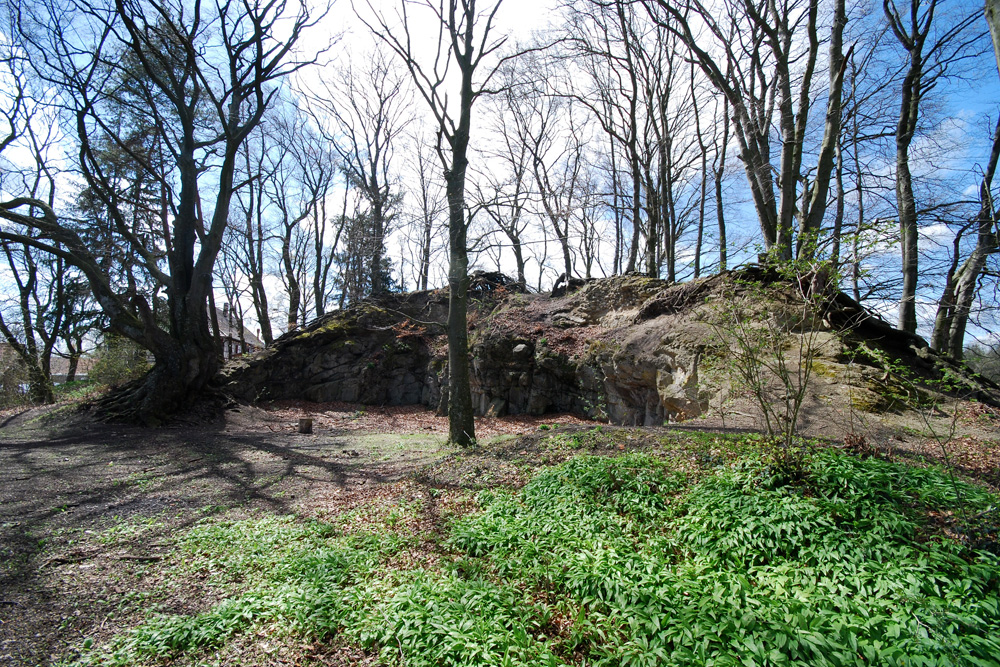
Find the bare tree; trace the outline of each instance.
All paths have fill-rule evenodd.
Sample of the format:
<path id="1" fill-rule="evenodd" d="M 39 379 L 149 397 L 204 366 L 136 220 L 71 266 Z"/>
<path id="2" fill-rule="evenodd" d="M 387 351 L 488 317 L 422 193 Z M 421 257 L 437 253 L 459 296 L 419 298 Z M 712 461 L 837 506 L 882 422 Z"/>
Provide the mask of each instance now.
<path id="1" fill-rule="evenodd" d="M 853 35 L 854 48 L 845 58 L 845 85 L 842 114 L 842 148 L 839 169 L 843 168 L 845 181 L 844 220 L 850 231 L 846 239 L 850 249 L 843 258 L 844 272 L 854 298 L 860 303 L 876 291 L 883 291 L 883 271 L 873 271 L 869 258 L 878 248 L 887 230 L 886 220 L 892 219 L 891 194 L 891 177 L 886 176 L 885 155 L 891 151 L 886 145 L 894 135 L 892 119 L 885 115 L 893 103 L 892 91 L 885 79 L 896 80 L 900 75 L 898 62 L 880 60 L 888 26 L 873 31 L 868 24 L 858 20 L 858 28 Z M 837 245 L 845 230 L 839 237 L 834 229 L 832 260 L 836 261 L 840 254 Z"/>
<path id="2" fill-rule="evenodd" d="M 649 35 L 650 44 L 636 49 L 643 94 L 644 112 L 644 130 L 641 134 L 640 148 L 646 211 L 646 272 L 652 277 L 659 277 L 665 263 L 667 281 L 677 281 L 677 245 L 689 222 L 680 212 L 679 206 L 688 170 L 692 167 L 696 142 L 689 129 L 692 122 L 692 107 L 688 87 L 682 85 L 683 68 L 676 64 L 680 60 L 675 37 L 661 26 L 654 25 Z"/>
<path id="3" fill-rule="evenodd" d="M 16 296 L 11 309 L 14 314 L 5 314 L 7 304 L 0 302 L 0 333 L 5 341 L 20 359 L 27 371 L 30 399 L 36 403 L 53 403 L 54 397 L 50 368 L 52 355 L 64 314 L 59 297 L 63 289 L 62 262 L 58 260 L 48 267 L 39 266 L 40 261 L 44 264 L 47 258 L 29 245 L 0 242 L 7 265 L 7 272 L 16 287 Z M 46 325 L 47 321 L 55 328 L 50 330 Z"/>
<path id="4" fill-rule="evenodd" d="M 392 27 L 383 14 L 373 11 L 374 21 L 368 24 L 373 33 L 401 58 L 435 122 L 438 140 L 437 152 L 444 171 L 449 212 L 449 313 L 448 322 L 449 372 L 448 405 L 450 441 L 465 447 L 475 442 L 474 415 L 471 394 L 467 320 L 468 254 L 465 190 L 473 107 L 477 99 L 491 91 L 490 82 L 503 62 L 514 56 L 496 57 L 506 38 L 496 36 L 494 22 L 502 0 L 488 1 L 481 9 L 476 0 L 428 0 L 413 5 L 426 9 L 435 20 L 438 33 L 435 53 L 426 60 L 415 49 L 409 18 L 410 3 L 405 0 L 400 5 L 401 26 Z M 446 92 L 452 82 L 457 89 L 457 102 L 451 104 Z M 448 74 L 452 65 L 458 69 L 456 79 Z"/>
<path id="5" fill-rule="evenodd" d="M 635 271 L 639 260 L 640 241 L 644 225 L 642 218 L 642 165 L 639 151 L 641 112 L 643 105 L 637 49 L 640 45 L 639 28 L 634 5 L 624 0 L 609 2 L 586 0 L 572 5 L 567 43 L 573 59 L 585 74 L 585 85 L 573 94 L 574 100 L 589 109 L 611 142 L 621 147 L 621 157 L 628 169 L 620 171 L 612 155 L 610 166 L 615 211 L 627 205 L 632 229 L 627 258 L 620 257 L 624 262 L 624 272 Z M 624 253 L 624 240 L 618 232 L 615 245 Z M 623 190 L 630 184 L 630 192 Z"/>
<path id="6" fill-rule="evenodd" d="M 898 327 L 904 331 L 915 332 L 917 327 L 916 306 L 916 294 L 918 279 L 918 213 L 910 165 L 910 148 L 918 128 L 922 101 L 955 62 L 968 54 L 968 47 L 975 38 L 969 30 L 977 17 L 972 15 L 961 18 L 946 29 L 940 30 L 935 18 L 939 0 L 910 0 L 904 6 L 905 18 L 893 0 L 883 0 L 884 12 L 894 35 L 906 54 L 908 67 L 901 86 L 900 111 L 896 127 L 896 201 L 900 227 L 903 283 L 899 306 Z"/>
<path id="7" fill-rule="evenodd" d="M 277 233 L 280 240 L 281 276 L 288 293 L 287 330 L 293 330 L 304 319 L 308 302 L 314 301 L 313 308 L 320 316 L 324 311 L 334 253 L 324 246 L 328 226 L 335 235 L 335 246 L 344 225 L 335 226 L 326 212 L 338 165 L 328 143 L 310 122 L 311 118 L 289 103 L 282 109 L 283 113 L 274 115 L 270 129 L 265 134 L 270 150 L 273 178 L 267 180 L 263 191 L 277 215 Z M 308 291 L 312 299 L 305 298 Z"/>
<path id="8" fill-rule="evenodd" d="M 503 92 L 491 99 L 495 102 L 490 106 L 493 146 L 487 153 L 492 165 L 478 176 L 477 199 L 497 229 L 502 232 L 510 243 L 514 256 L 518 283 L 526 285 L 526 261 L 523 237 L 530 220 L 527 209 L 532 193 L 532 154 L 519 129 L 523 124 L 523 114 L 518 112 L 524 93 L 523 87 L 518 85 L 522 70 L 512 63 L 503 70 Z M 491 166 L 498 163 L 503 168 Z"/>
<path id="9" fill-rule="evenodd" d="M 321 90 L 310 92 L 307 97 L 313 117 L 340 157 L 341 166 L 350 187 L 357 188 L 367 202 L 369 208 L 366 218 L 371 224 L 367 263 L 371 293 L 377 295 L 387 290 L 384 278 L 385 241 L 399 196 L 394 191 L 396 176 L 394 171 L 396 146 L 411 118 L 411 100 L 406 87 L 406 75 L 394 66 L 385 48 L 376 48 L 358 59 L 348 58 L 339 68 L 327 69 L 321 79 Z"/>
<path id="10" fill-rule="evenodd" d="M 303 3 L 227 1 L 209 6 L 165 0 L 117 0 L 113 3 L 41 2 L 20 16 L 37 77 L 61 89 L 60 99 L 76 126 L 81 172 L 94 197 L 103 204 L 115 228 L 166 294 L 166 325 L 156 320 L 153 303 L 140 295 L 117 289 L 80 233 L 45 202 L 21 195 L 0 203 L 0 217 L 13 225 L 0 230 L 2 240 L 28 244 L 60 257 L 82 271 L 114 329 L 148 349 L 156 360 L 153 368 L 143 380 L 104 400 L 105 414 L 153 423 L 190 404 L 215 374 L 219 361 L 207 310 L 213 270 L 229 217 L 239 150 L 276 94 L 273 83 L 304 65 L 292 52 L 301 35 L 318 19 Z M 116 195 L 121 183 L 111 181 L 95 153 L 102 142 L 111 142 L 139 163 L 164 192 L 163 245 L 154 246 L 131 230 L 128 211 Z M 115 123 L 123 111 L 144 123 L 160 154 L 170 158 L 167 172 L 122 140 Z"/>
<path id="11" fill-rule="evenodd" d="M 433 149 L 423 137 L 416 137 L 414 141 L 413 153 L 415 160 L 412 164 L 414 168 L 417 186 L 416 196 L 418 200 L 412 228 L 417 234 L 418 257 L 416 263 L 416 282 L 418 290 L 427 290 L 429 285 L 432 255 L 434 251 L 433 241 L 435 236 L 434 232 L 439 223 L 439 218 L 445 210 L 446 206 L 440 181 L 432 176 Z"/>
<path id="12" fill-rule="evenodd" d="M 0 302 L 0 332 L 4 341 L 17 356 L 26 370 L 31 401 L 38 403 L 52 403 L 54 398 L 50 369 L 50 359 L 57 336 L 55 331 L 49 332 L 44 325 L 47 314 L 57 329 L 60 325 L 63 312 L 58 299 L 51 298 L 61 292 L 63 262 L 57 259 L 55 265 L 45 262 L 44 255 L 25 242 L 18 243 L 0 240 L 7 267 L 7 273 L 16 291 L 10 303 Z M 1 165 L 0 186 L 4 189 L 22 189 L 34 199 L 44 198 L 47 205 L 51 205 L 56 195 L 54 176 L 46 168 L 44 159 L 48 142 L 45 135 L 36 134 L 36 125 L 45 125 L 39 122 L 40 106 L 30 93 L 26 60 L 15 44 L 5 41 L 0 59 L 0 74 L 6 85 L 0 100 L 0 115 L 5 126 L 0 131 L 0 153 L 10 147 L 24 147 L 33 158 L 31 165 L 23 168 L 9 162 Z M 36 237 L 37 233 L 29 229 L 29 237 Z M 45 268 L 56 269 L 44 273 Z"/>
<path id="13" fill-rule="evenodd" d="M 1000 252 L 997 230 L 1000 218 L 992 190 L 992 185 L 1000 155 L 1000 116 L 997 117 L 991 149 L 979 187 L 979 210 L 973 219 L 955 235 L 953 259 L 939 303 L 931 343 L 932 347 L 957 359 L 961 359 L 963 355 L 965 334 L 973 304 L 978 290 L 980 278 L 990 255 Z M 998 69 L 1000 72 L 1000 0 L 986 0 L 985 15 L 991 36 Z M 961 233 L 970 228 L 974 229 L 976 234 L 975 246 L 965 260 L 959 265 Z"/>
<path id="14" fill-rule="evenodd" d="M 730 0 L 708 5 L 696 0 L 675 3 L 664 0 L 646 0 L 644 4 L 652 17 L 680 37 L 710 83 L 728 100 L 733 116 L 735 133 L 766 247 L 774 250 L 778 259 L 792 259 L 795 221 L 810 235 L 809 220 L 821 219 L 825 211 L 826 195 L 821 184 L 828 183 L 832 163 L 823 151 L 815 178 L 816 197 L 805 200 L 812 205 L 812 218 L 800 209 L 799 184 L 803 176 L 802 163 L 811 101 L 812 85 L 820 43 L 818 31 L 819 0 Z M 777 167 L 771 164 L 772 122 L 780 129 L 781 149 Z M 835 19 L 831 29 L 831 42 L 838 42 L 844 23 Z M 828 113 L 839 111 L 837 90 L 831 89 Z M 828 118 L 823 146 L 830 145 L 827 138 L 839 125 Z M 814 244 L 804 242 L 798 247 L 808 249 Z M 844 72 L 834 69 L 840 79 Z"/>
<path id="15" fill-rule="evenodd" d="M 586 128 L 571 103 L 572 98 L 559 93 L 556 83 L 559 73 L 536 53 L 524 59 L 526 75 L 514 75 L 504 82 L 503 113 L 509 120 L 505 127 L 506 154 L 514 169 L 514 184 L 519 189 L 524 186 L 524 176 L 530 176 L 534 186 L 531 195 L 541 207 L 540 214 L 548 223 L 561 249 L 562 273 L 569 277 L 575 275 L 571 236 L 574 218 L 580 211 L 585 190 L 583 181 L 588 171 L 585 147 L 587 140 Z"/>
<path id="16" fill-rule="evenodd" d="M 595 276 L 595 269 L 600 271 L 600 275 L 608 275 L 601 262 L 601 250 L 606 240 L 603 235 L 603 221 L 599 213 L 603 207 L 601 190 L 597 172 L 589 162 L 584 167 L 584 171 L 579 178 L 577 214 L 574 218 L 578 227 L 579 237 L 578 251 L 583 270 L 583 277 L 588 279 Z"/>
<path id="17" fill-rule="evenodd" d="M 224 265 L 221 269 L 224 285 L 233 290 L 241 277 L 247 281 L 247 290 L 253 305 L 255 317 L 260 326 L 261 338 L 265 345 L 270 345 L 274 339 L 269 310 L 269 302 L 265 281 L 270 246 L 275 237 L 269 199 L 265 193 L 267 181 L 273 178 L 273 164 L 269 157 L 268 141 L 258 126 L 241 147 L 238 162 L 238 177 L 242 179 L 242 185 L 234 194 L 234 209 L 224 235 L 224 243 L 221 254 Z"/>

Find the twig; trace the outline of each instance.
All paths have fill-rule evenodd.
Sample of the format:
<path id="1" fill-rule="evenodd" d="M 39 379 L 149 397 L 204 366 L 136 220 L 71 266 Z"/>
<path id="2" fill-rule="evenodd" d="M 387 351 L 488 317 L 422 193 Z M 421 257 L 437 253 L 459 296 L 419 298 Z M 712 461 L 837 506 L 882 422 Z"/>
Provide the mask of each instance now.
<path id="1" fill-rule="evenodd" d="M 72 564 L 81 562 L 91 559 L 95 554 L 86 554 L 88 555 L 76 556 L 58 556 L 51 558 L 42 564 L 39 568 L 40 569 L 44 568 L 50 565 L 67 564 Z"/>

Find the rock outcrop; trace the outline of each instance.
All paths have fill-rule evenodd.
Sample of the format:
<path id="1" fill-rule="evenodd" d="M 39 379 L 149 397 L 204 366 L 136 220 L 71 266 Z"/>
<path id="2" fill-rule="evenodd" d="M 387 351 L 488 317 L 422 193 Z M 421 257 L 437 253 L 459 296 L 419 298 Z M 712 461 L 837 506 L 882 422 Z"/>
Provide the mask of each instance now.
<path id="1" fill-rule="evenodd" d="M 918 337 L 899 332 L 841 293 L 809 294 L 816 286 L 783 280 L 755 267 L 680 285 L 633 275 L 576 283 L 559 296 L 531 295 L 496 281 L 475 292 L 470 317 L 473 399 L 480 415 L 571 412 L 623 424 L 656 424 L 695 417 L 746 393 L 730 366 L 739 349 L 739 336 L 724 324 L 749 314 L 760 320 L 746 328 L 754 337 L 780 334 L 791 363 L 807 353 L 813 370 L 805 403 L 874 411 L 899 407 L 901 369 L 917 382 L 952 377 L 950 387 L 995 405 L 1000 399 L 995 387 L 970 376 L 954 363 L 937 355 Z M 447 292 L 435 291 L 392 296 L 332 313 L 277 340 L 271 348 L 228 365 L 221 380 L 228 392 L 246 401 L 295 398 L 320 402 L 339 401 L 386 405 L 423 404 L 444 412 L 442 388 L 447 386 L 446 336 Z"/>

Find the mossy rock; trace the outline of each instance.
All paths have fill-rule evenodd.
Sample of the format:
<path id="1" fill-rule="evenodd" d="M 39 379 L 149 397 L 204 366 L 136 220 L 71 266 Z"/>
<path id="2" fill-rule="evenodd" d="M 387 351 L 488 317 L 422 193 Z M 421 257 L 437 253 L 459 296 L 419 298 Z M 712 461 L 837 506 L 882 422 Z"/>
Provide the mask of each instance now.
<path id="1" fill-rule="evenodd" d="M 874 414 L 883 414 L 894 409 L 895 401 L 879 393 L 869 389 L 856 387 L 852 389 L 850 396 L 851 407 L 856 410 Z"/>
<path id="2" fill-rule="evenodd" d="M 817 360 L 812 361 L 811 372 L 813 375 L 829 379 L 839 379 L 843 374 L 843 370 L 836 365 Z"/>
<path id="3" fill-rule="evenodd" d="M 896 412 L 930 405 L 934 402 L 931 394 L 919 388 L 889 376 L 870 380 L 862 387 L 852 388 L 851 403 L 854 408 L 867 412 L 878 414 L 889 412 Z"/>

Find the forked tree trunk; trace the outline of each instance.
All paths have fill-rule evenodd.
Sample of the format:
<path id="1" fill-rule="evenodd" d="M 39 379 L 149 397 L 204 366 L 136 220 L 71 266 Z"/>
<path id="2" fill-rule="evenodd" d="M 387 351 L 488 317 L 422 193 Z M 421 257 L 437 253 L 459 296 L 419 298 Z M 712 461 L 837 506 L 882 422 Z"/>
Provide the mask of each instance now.
<path id="1" fill-rule="evenodd" d="M 952 266 L 948 273 L 945 287 L 940 300 L 931 342 L 932 347 L 957 359 L 961 359 L 964 352 L 964 339 L 968 321 L 976 295 L 980 276 L 990 255 L 1000 251 L 1000 246 L 995 230 L 998 219 L 992 195 L 992 183 L 1000 157 L 1000 118 L 998 118 L 994 133 L 991 152 L 980 187 L 980 209 L 974 222 L 977 232 L 977 245 L 962 265 L 958 266 L 960 236 L 956 236 Z M 985 16 L 990 30 L 999 72 L 1000 68 L 1000 0 L 985 0 Z"/>

